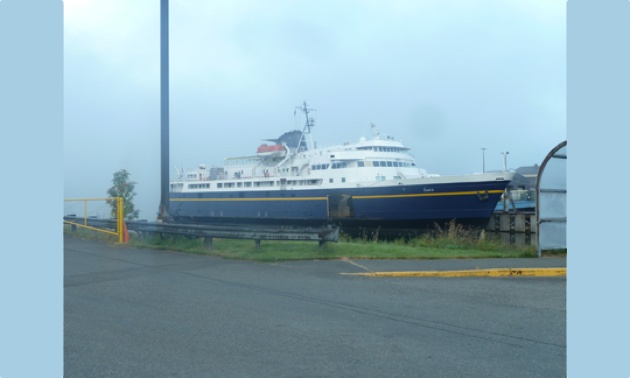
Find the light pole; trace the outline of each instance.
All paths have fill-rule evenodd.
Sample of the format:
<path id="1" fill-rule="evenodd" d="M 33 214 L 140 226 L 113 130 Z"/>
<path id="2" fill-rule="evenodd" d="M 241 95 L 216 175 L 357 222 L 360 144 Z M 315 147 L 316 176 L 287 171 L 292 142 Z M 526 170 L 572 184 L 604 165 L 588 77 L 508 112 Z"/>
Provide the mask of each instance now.
<path id="1" fill-rule="evenodd" d="M 485 152 L 486 148 L 481 148 L 482 152 L 482 173 L 485 173 Z"/>
<path id="2" fill-rule="evenodd" d="M 501 153 L 503 156 L 503 170 L 504 172 L 507 171 L 507 156 L 509 153 L 509 151 L 505 151 L 507 152 L 501 152 Z"/>
<path id="3" fill-rule="evenodd" d="M 160 183 L 161 192 L 160 203 L 158 213 L 158 219 L 165 222 L 168 215 L 169 203 L 169 154 L 169 42 L 169 18 L 168 14 L 169 4 L 169 0 L 160 0 L 160 102 L 160 121 L 161 139 L 160 143 L 161 161 L 161 185 Z"/>

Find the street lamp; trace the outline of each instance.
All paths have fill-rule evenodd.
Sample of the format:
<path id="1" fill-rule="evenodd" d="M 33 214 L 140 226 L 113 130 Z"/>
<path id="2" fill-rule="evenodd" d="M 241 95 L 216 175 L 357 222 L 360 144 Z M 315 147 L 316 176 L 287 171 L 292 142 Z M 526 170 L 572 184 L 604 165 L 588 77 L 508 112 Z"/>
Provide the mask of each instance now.
<path id="1" fill-rule="evenodd" d="M 485 173 L 485 152 L 486 148 L 481 148 L 482 152 L 482 173 Z"/>
<path id="2" fill-rule="evenodd" d="M 509 153 L 509 151 L 505 151 L 507 152 L 501 152 L 501 153 L 503 156 L 503 170 L 504 172 L 507 171 L 507 156 Z"/>

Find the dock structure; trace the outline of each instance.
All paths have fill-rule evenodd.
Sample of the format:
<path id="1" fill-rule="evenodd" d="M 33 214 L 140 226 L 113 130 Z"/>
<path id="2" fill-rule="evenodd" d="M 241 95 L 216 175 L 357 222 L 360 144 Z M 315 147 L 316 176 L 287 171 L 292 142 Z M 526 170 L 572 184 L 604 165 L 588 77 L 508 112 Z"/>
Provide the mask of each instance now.
<path id="1" fill-rule="evenodd" d="M 495 212 L 491 217 L 485 229 L 486 231 L 491 232 L 497 235 L 504 241 L 511 244 L 522 245 L 536 244 L 536 216 L 535 212 Z"/>
<path id="2" fill-rule="evenodd" d="M 519 212 L 515 213 L 505 212 L 495 212 L 491 217 L 486 228 L 487 231 L 498 232 L 536 233 L 536 217 L 534 212 Z"/>

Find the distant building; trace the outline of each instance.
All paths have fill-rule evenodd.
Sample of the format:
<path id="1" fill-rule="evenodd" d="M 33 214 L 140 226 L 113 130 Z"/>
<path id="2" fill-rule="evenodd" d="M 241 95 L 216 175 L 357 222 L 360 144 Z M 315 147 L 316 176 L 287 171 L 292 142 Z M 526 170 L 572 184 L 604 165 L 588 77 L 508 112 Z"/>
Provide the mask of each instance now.
<path id="1" fill-rule="evenodd" d="M 525 180 L 517 184 L 520 185 L 524 185 L 524 187 L 510 187 L 513 189 L 522 189 L 535 190 L 538 176 L 540 167 L 537 163 L 532 166 L 519 167 L 515 171 L 516 173 L 522 175 Z"/>
<path id="2" fill-rule="evenodd" d="M 537 163 L 532 166 L 528 166 L 520 167 L 514 170 L 509 171 L 516 173 L 513 179 L 508 186 L 508 189 L 512 190 L 516 190 L 520 189 L 525 190 L 535 190 L 540 166 Z M 487 171 L 493 173 L 499 173 L 503 171 L 497 170 L 495 171 Z"/>

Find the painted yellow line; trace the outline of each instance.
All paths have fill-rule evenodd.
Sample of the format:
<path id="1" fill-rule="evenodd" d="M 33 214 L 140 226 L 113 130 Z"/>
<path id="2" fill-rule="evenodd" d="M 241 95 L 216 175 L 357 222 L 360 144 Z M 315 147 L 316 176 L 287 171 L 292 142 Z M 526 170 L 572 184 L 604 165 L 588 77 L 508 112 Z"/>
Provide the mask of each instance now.
<path id="1" fill-rule="evenodd" d="M 370 269 L 349 259 L 347 257 L 343 257 L 342 256 L 341 261 L 347 262 L 366 271 L 367 272 L 372 272 Z"/>
<path id="2" fill-rule="evenodd" d="M 496 269 L 481 269 L 469 270 L 447 271 L 417 271 L 395 272 L 374 272 L 352 273 L 340 273 L 344 275 L 375 277 L 497 277 L 520 276 L 543 277 L 547 277 L 566 276 L 566 268 L 498 268 Z"/>

